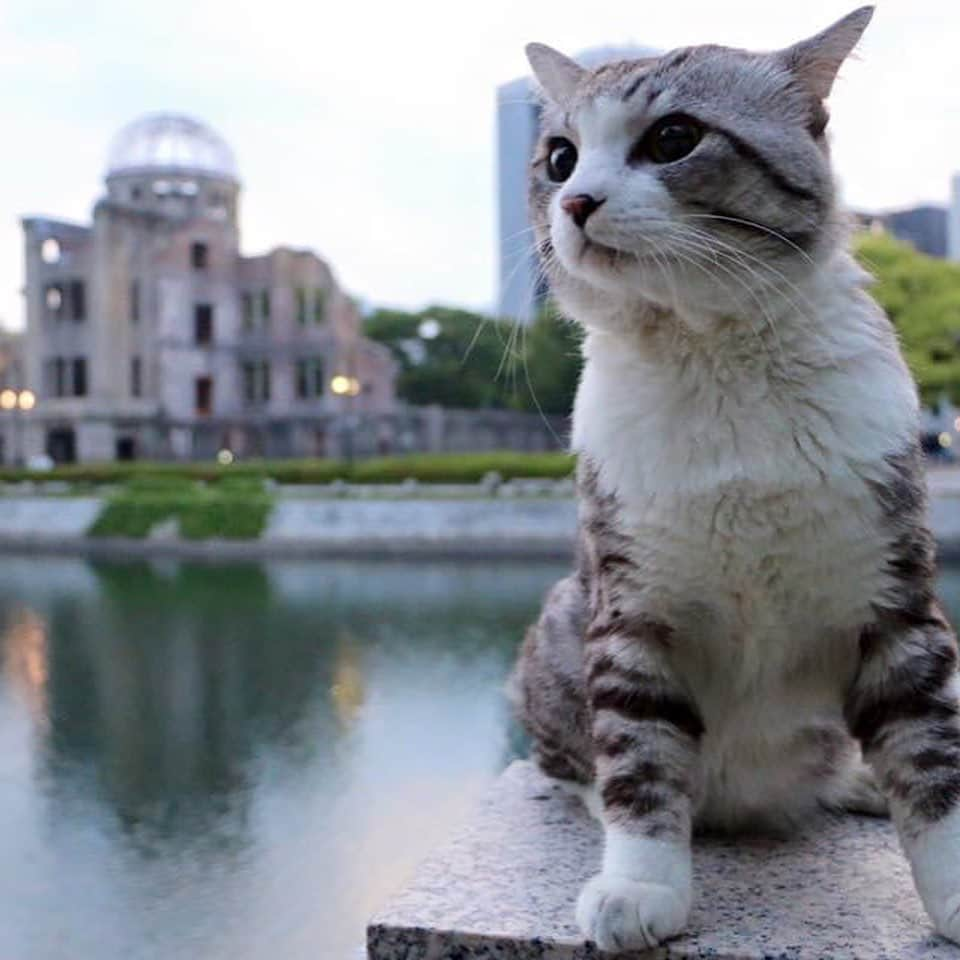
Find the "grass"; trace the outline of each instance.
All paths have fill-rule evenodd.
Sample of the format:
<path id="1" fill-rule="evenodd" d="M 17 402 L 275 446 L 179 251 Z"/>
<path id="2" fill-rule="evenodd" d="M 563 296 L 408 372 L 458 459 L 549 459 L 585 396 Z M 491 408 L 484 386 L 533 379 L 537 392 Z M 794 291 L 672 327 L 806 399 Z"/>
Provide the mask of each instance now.
<path id="1" fill-rule="evenodd" d="M 283 484 L 325 484 L 336 480 L 373 484 L 396 483 L 411 479 L 424 483 L 476 483 L 490 472 L 497 472 L 506 480 L 517 478 L 565 478 L 573 472 L 574 459 L 565 453 L 523 453 L 497 451 L 488 453 L 450 454 L 423 454 L 358 461 L 352 465 L 340 460 L 325 459 L 269 461 L 265 460 L 240 461 L 226 467 L 213 463 L 171 463 L 147 462 L 64 465 L 47 472 L 32 472 L 20 469 L 0 469 L 0 482 L 38 481 L 65 481 L 78 487 L 105 485 L 124 485 L 126 491 L 153 492 L 194 485 L 199 481 L 217 487 L 246 480 L 257 484 L 268 479 Z"/>
<path id="2" fill-rule="evenodd" d="M 228 477 L 213 487 L 203 486 L 186 477 L 146 474 L 132 480 L 108 500 L 87 533 L 92 537 L 122 537 L 140 539 L 147 537 L 157 525 L 170 520 L 176 520 L 182 537 L 189 540 L 203 540 L 215 538 L 234 540 L 257 539 L 263 533 L 273 502 L 258 479 Z"/>

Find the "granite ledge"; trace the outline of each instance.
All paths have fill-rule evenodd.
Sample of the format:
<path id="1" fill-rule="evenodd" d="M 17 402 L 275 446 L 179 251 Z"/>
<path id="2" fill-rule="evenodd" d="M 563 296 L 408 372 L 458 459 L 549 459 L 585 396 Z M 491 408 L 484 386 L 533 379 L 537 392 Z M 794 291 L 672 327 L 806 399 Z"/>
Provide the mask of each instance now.
<path id="1" fill-rule="evenodd" d="M 618 956 L 640 958 L 706 958 L 728 960 L 960 960 L 960 950 L 934 934 L 913 887 L 909 871 L 890 822 L 853 816 L 823 820 L 802 836 L 788 840 L 702 838 L 695 843 L 696 900 L 687 934 L 655 950 Z M 606 956 L 580 937 L 573 922 L 574 903 L 581 884 L 596 871 L 600 856 L 600 831 L 577 800 L 564 793 L 527 762 L 516 762 L 504 773 L 474 817 L 457 838 L 422 864 L 412 880 L 368 925 L 368 960 L 584 960 Z"/>

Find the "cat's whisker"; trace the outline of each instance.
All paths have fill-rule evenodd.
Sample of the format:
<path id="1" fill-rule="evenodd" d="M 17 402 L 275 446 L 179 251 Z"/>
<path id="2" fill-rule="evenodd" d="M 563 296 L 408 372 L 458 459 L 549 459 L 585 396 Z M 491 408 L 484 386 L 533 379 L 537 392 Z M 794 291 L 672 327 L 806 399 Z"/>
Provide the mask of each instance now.
<path id="1" fill-rule="evenodd" d="M 707 214 L 689 213 L 681 215 L 683 219 L 705 219 L 729 222 L 754 229 L 773 237 L 784 243 L 795 251 L 813 267 L 819 268 L 819 264 L 804 250 L 797 243 L 771 227 L 746 218 L 715 214 Z"/>

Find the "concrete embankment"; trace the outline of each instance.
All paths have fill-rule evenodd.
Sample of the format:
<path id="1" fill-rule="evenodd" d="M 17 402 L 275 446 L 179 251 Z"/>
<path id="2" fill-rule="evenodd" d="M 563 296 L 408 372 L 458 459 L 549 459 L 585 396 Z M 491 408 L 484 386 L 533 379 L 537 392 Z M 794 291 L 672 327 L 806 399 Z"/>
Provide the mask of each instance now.
<path id="1" fill-rule="evenodd" d="M 192 541 L 180 538 L 167 524 L 144 539 L 99 538 L 87 534 L 106 502 L 102 497 L 10 493 L 0 498 L 0 551 L 187 556 L 218 558 L 248 558 L 282 556 L 388 556 L 565 558 L 572 556 L 577 510 L 568 485 L 539 486 L 504 486 L 494 492 L 480 487 L 369 489 L 327 491 L 298 488 L 275 490 L 275 502 L 262 535 L 257 540 L 233 541 L 218 540 Z M 930 472 L 931 522 L 943 560 L 960 561 L 960 469 Z"/>

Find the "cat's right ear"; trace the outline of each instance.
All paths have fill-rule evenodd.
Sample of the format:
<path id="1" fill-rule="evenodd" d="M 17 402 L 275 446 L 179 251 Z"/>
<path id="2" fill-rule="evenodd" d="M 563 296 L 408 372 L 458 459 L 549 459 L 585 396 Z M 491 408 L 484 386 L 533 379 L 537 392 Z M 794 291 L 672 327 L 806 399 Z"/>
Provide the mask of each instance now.
<path id="1" fill-rule="evenodd" d="M 526 55 L 535 76 L 547 97 L 558 106 L 565 106 L 570 100 L 576 88 L 586 75 L 588 71 L 573 60 L 550 47 L 540 43 L 530 43 L 525 48 Z"/>

